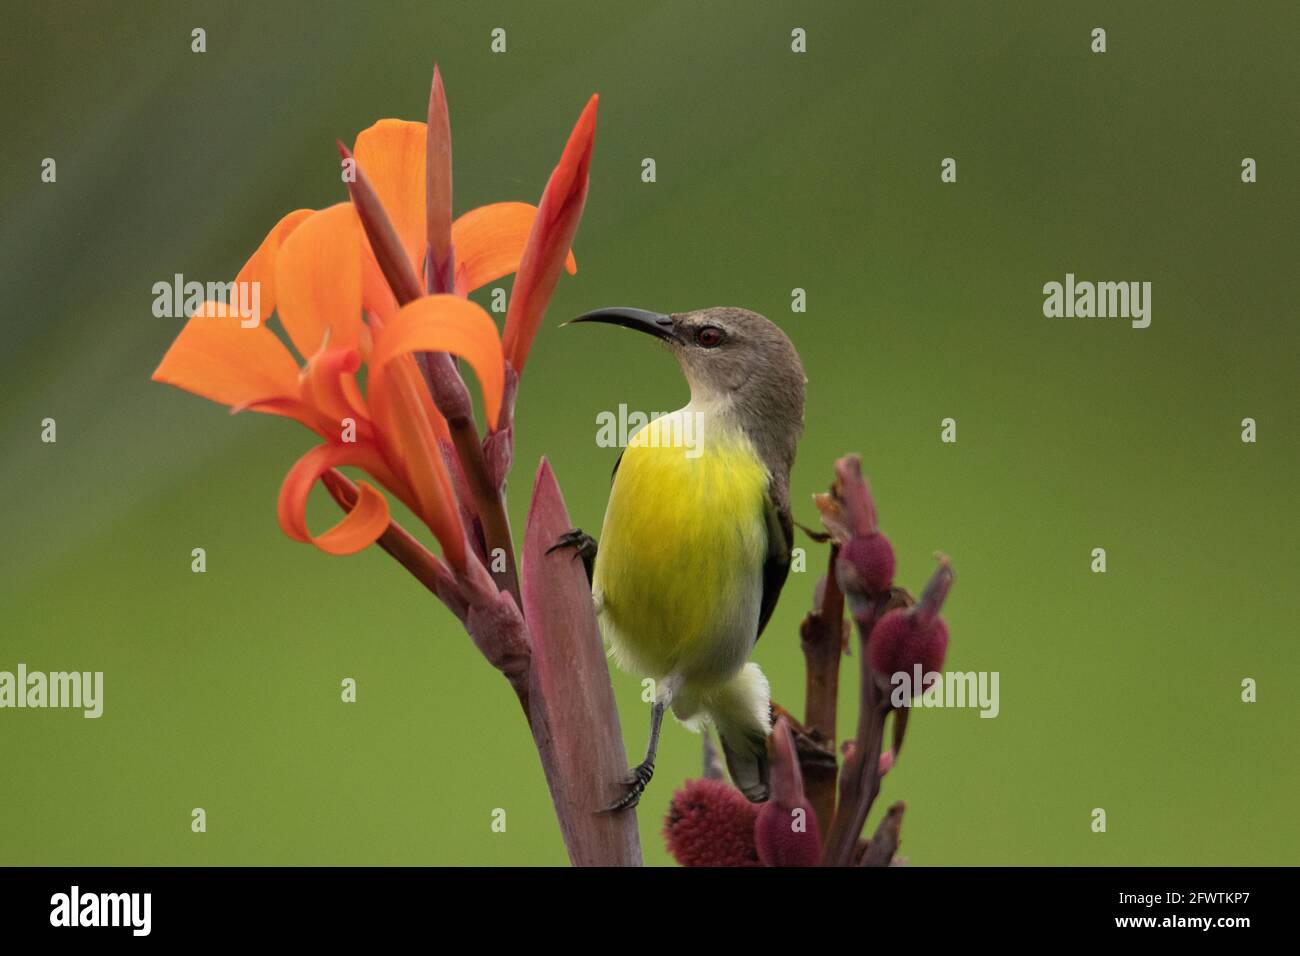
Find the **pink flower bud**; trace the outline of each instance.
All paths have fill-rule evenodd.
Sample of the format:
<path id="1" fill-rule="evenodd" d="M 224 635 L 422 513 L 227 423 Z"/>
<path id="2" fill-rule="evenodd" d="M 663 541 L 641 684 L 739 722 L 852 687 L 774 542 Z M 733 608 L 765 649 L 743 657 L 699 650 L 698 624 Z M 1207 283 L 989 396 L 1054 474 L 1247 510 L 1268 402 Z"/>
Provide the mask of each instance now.
<path id="1" fill-rule="evenodd" d="M 770 800 L 762 805 L 758 812 L 754 834 L 759 858 L 766 866 L 809 867 L 818 865 L 821 857 L 821 846 L 816 815 L 810 802 L 805 798 L 789 806 L 784 801 Z"/>
<path id="2" fill-rule="evenodd" d="M 852 538 L 842 547 L 838 555 L 836 566 L 837 578 L 841 588 L 846 594 L 864 594 L 870 596 L 885 594 L 892 587 L 895 568 L 895 555 L 888 540 L 882 533 L 877 532 Z"/>
<path id="3" fill-rule="evenodd" d="M 918 603 L 910 609 L 897 608 L 886 613 L 875 625 L 868 640 L 869 662 L 878 682 L 883 686 L 888 686 L 893 675 L 900 672 L 912 675 L 918 666 L 923 675 L 941 670 L 944 662 L 948 641 L 948 630 L 939 612 L 951 586 L 953 574 L 947 558 L 940 555 L 940 565 L 928 583 Z M 915 694 L 924 688 L 913 688 Z"/>
<path id="4" fill-rule="evenodd" d="M 727 867 L 761 866 L 755 846 L 755 830 L 756 808 L 739 791 L 725 781 L 716 779 L 696 779 L 689 781 L 673 795 L 665 821 L 663 833 L 669 851 L 682 866 Z"/>
<path id="5" fill-rule="evenodd" d="M 920 667 L 922 675 L 942 668 L 948 641 L 947 628 L 941 618 L 934 618 L 927 627 L 918 618 L 913 609 L 898 608 L 887 613 L 875 625 L 868 643 L 871 666 L 881 684 L 888 685 L 891 676 L 900 672 L 912 675 L 916 667 Z"/>
<path id="6" fill-rule="evenodd" d="M 768 866 L 815 866 L 820 862 L 821 848 L 818 820 L 810 801 L 804 795 L 801 772 L 793 736 L 786 718 L 782 717 L 774 729 L 770 740 L 772 793 L 770 799 L 758 811 L 754 834 L 759 858 Z"/>
<path id="7" fill-rule="evenodd" d="M 895 761 L 894 750 L 887 750 L 880 755 L 878 766 L 878 776 L 883 777 L 892 767 Z"/>

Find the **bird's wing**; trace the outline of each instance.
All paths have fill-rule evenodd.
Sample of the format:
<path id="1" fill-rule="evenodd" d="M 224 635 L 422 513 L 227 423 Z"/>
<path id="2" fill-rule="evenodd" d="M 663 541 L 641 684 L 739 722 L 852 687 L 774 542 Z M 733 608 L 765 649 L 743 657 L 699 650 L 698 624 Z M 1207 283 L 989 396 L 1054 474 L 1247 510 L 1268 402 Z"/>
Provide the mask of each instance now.
<path id="1" fill-rule="evenodd" d="M 757 634 L 755 640 L 760 636 L 772 614 L 789 572 L 793 534 L 793 523 L 788 507 L 782 507 L 775 501 L 770 488 L 765 498 L 765 521 L 767 529 L 767 550 L 762 569 L 763 585 Z"/>

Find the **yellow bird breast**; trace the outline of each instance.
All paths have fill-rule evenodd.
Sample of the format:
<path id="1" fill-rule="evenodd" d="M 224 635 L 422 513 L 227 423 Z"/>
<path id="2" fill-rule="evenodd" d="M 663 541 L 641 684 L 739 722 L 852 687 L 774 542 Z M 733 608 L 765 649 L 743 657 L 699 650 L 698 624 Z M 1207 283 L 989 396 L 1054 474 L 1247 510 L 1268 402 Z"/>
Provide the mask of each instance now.
<path id="1" fill-rule="evenodd" d="M 728 434 L 720 428 L 697 430 L 699 439 L 692 447 L 681 447 L 679 416 L 696 414 L 688 408 L 650 422 L 629 442 L 615 476 L 598 549 L 593 584 L 601 610 L 601 625 L 622 667 L 658 679 L 673 673 L 702 688 L 724 682 L 742 667 L 755 640 L 762 593 L 762 567 L 767 548 L 764 508 L 769 474 L 743 433 Z"/>

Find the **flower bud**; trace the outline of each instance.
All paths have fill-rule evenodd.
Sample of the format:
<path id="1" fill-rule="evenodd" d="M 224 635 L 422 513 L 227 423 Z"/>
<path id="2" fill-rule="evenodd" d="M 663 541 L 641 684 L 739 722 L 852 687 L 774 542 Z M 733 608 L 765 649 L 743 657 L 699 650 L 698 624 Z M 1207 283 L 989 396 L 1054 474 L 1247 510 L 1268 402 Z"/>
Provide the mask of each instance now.
<path id="1" fill-rule="evenodd" d="M 918 666 L 922 674 L 939 671 L 943 667 L 948 641 L 948 629 L 939 612 L 953 581 L 953 572 L 947 558 L 940 555 L 940 565 L 928 583 L 918 603 L 910 609 L 897 608 L 886 613 L 875 625 L 868 640 L 869 661 L 877 681 L 882 687 L 889 686 L 893 675 L 900 672 L 912 675 Z M 913 688 L 914 693 L 920 694 L 923 688 Z"/>
<path id="2" fill-rule="evenodd" d="M 816 866 L 820 862 L 821 846 L 818 821 L 811 803 L 804 795 L 801 772 L 792 734 L 787 721 L 782 717 L 774 728 L 770 742 L 772 795 L 758 810 L 754 833 L 758 856 L 766 866 Z"/>
<path id="3" fill-rule="evenodd" d="M 820 862 L 821 848 L 817 819 L 810 801 L 804 798 L 797 804 L 788 806 L 781 802 L 770 800 L 760 806 L 755 825 L 755 841 L 759 858 L 766 866 L 805 867 L 817 866 Z"/>
<path id="4" fill-rule="evenodd" d="M 859 595 L 874 596 L 886 593 L 892 587 L 895 568 L 895 558 L 893 550 L 887 538 L 878 531 L 868 535 L 852 537 L 839 551 L 836 564 L 836 576 L 841 589 L 847 595 Z"/>
<path id="5" fill-rule="evenodd" d="M 738 790 L 725 781 L 717 779 L 696 779 L 689 781 L 673 795 L 665 821 L 663 833 L 669 852 L 683 866 L 726 867 L 761 866 L 755 846 L 755 828 L 756 808 Z"/>
<path id="6" fill-rule="evenodd" d="M 893 750 L 887 750 L 880 754 L 878 765 L 878 776 L 882 777 L 887 774 L 894 764 L 895 760 L 895 755 Z"/>

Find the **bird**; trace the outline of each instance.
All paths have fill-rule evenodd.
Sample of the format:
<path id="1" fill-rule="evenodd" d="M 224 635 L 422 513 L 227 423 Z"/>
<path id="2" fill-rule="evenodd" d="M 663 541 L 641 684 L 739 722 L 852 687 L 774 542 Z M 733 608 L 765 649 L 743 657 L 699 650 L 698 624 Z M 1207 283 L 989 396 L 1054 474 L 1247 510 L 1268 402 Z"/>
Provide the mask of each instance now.
<path id="1" fill-rule="evenodd" d="M 751 802 L 763 802 L 769 795 L 767 740 L 772 723 L 768 680 L 749 656 L 773 612 L 790 568 L 793 526 L 789 494 L 790 474 L 803 426 L 806 378 L 798 353 L 787 335 L 766 317 L 741 307 L 715 307 L 671 315 L 632 307 L 591 310 L 566 323 L 605 323 L 632 329 L 660 340 L 677 360 L 691 392 L 687 406 L 650 420 L 629 438 L 616 463 L 599 542 L 577 528 L 563 535 L 550 549 L 571 548 L 586 565 L 601 631 L 619 667 L 654 680 L 650 733 L 644 761 L 629 770 L 619 797 L 601 812 L 615 812 L 635 806 L 652 778 L 664 713 L 669 710 L 690 729 L 699 731 L 708 723 L 717 731 L 732 781 Z"/>

